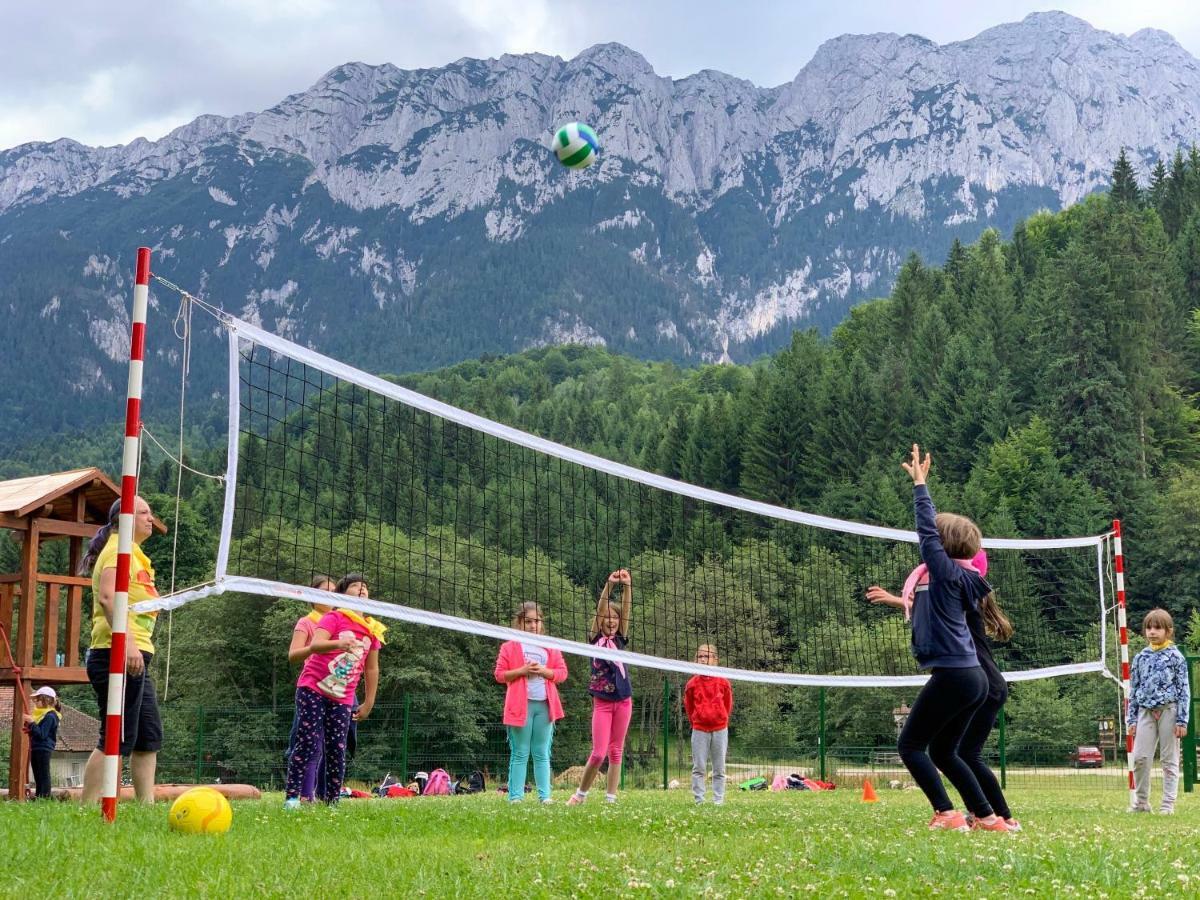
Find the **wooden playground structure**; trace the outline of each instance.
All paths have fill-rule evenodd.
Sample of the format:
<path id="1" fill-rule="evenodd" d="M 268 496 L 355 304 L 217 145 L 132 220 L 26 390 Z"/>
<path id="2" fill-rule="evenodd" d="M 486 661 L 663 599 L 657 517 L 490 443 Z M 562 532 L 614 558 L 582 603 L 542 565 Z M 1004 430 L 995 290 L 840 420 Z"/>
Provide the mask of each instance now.
<path id="1" fill-rule="evenodd" d="M 120 498 L 120 488 L 98 468 L 85 468 L 0 482 L 0 529 L 9 529 L 20 544 L 19 572 L 0 573 L 0 685 L 12 685 L 14 689 L 8 792 L 9 799 L 24 800 L 29 759 L 29 738 L 24 729 L 23 717 L 29 706 L 31 684 L 56 686 L 89 682 L 80 654 L 83 591 L 91 586 L 91 578 L 75 575 L 87 543 L 106 521 L 111 504 Z M 44 541 L 68 540 L 68 574 L 42 573 L 39 562 Z M 155 529 L 165 533 L 165 525 L 156 518 Z"/>

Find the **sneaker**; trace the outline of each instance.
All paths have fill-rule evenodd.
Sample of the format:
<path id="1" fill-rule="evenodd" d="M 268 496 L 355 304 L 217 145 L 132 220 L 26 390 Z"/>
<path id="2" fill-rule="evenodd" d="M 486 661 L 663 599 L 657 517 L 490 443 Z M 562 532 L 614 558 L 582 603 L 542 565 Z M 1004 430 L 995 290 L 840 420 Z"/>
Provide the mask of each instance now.
<path id="1" fill-rule="evenodd" d="M 989 821 L 972 816 L 969 825 L 970 830 L 996 831 L 1005 832 L 1011 831 L 1006 821 L 997 816 L 992 816 L 990 823 Z"/>
<path id="2" fill-rule="evenodd" d="M 1127 812 L 1132 813 L 1151 813 L 1151 809 L 1147 806 L 1130 806 L 1127 810 Z"/>
<path id="3" fill-rule="evenodd" d="M 617 796 L 613 795 L 606 794 L 605 798 L 605 802 L 611 804 L 615 804 L 617 801 Z"/>
<path id="4" fill-rule="evenodd" d="M 1004 820 L 1007 826 L 1009 831 L 1014 833 L 1023 831 L 1023 829 L 1019 821 L 1014 818 L 1009 818 Z"/>
<path id="5" fill-rule="evenodd" d="M 286 798 L 283 807 L 286 810 L 296 810 L 300 808 L 301 802 L 298 797 Z"/>
<path id="6" fill-rule="evenodd" d="M 507 799 L 510 804 L 518 804 L 522 802 L 523 798 L 519 797 L 511 797 Z"/>
<path id="7" fill-rule="evenodd" d="M 580 796 L 577 792 L 571 796 L 567 802 L 567 806 L 574 806 L 582 804 L 586 798 L 585 796 Z"/>
<path id="8" fill-rule="evenodd" d="M 543 805 L 549 805 L 555 802 L 552 798 L 546 797 L 548 798 L 541 799 L 540 802 Z"/>
<path id="9" fill-rule="evenodd" d="M 968 832 L 970 828 L 963 814 L 955 810 L 936 813 L 929 824 L 930 830 L 948 830 L 962 832 Z"/>
<path id="10" fill-rule="evenodd" d="M 1175 811 L 1173 808 L 1162 807 L 1158 811 L 1158 815 L 1174 815 Z"/>

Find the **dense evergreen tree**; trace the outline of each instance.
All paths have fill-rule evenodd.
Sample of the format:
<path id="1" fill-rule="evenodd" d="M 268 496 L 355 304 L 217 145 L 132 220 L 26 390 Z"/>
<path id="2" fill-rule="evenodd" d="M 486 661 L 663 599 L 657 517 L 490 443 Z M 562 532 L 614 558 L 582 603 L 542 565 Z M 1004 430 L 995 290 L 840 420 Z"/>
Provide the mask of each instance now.
<path id="1" fill-rule="evenodd" d="M 1196 640 L 1200 591 L 1191 583 L 1198 532 L 1200 435 L 1200 156 L 1195 149 L 1154 166 L 1144 198 L 1125 153 L 1114 164 L 1112 190 L 1057 214 L 1039 213 L 1019 225 L 1007 243 L 996 231 L 952 247 L 942 269 L 910 256 L 890 297 L 858 306 L 828 337 L 797 331 L 787 349 L 751 367 L 647 364 L 594 348 L 557 347 L 484 358 L 400 380 L 416 390 L 566 444 L 667 475 L 796 509 L 909 528 L 910 498 L 897 464 L 902 447 L 916 439 L 934 452 L 939 503 L 975 516 L 989 535 L 1098 534 L 1117 515 L 1127 524 L 1131 606 L 1136 612 L 1160 602 L 1175 612 L 1181 640 Z M 512 598 L 548 588 L 586 609 L 606 564 L 603 536 L 619 533 L 660 581 L 697 594 L 729 572 L 740 573 L 735 604 L 753 615 L 763 664 L 800 666 L 841 653 L 895 672 L 909 660 L 889 658 L 903 624 L 841 602 L 837 615 L 800 615 L 827 602 L 819 588 L 849 578 L 836 541 L 817 547 L 781 530 L 778 546 L 722 510 L 683 517 L 683 505 L 612 509 L 605 479 L 579 479 L 561 505 L 538 502 L 558 484 L 526 455 L 489 452 L 466 431 L 414 428 L 415 419 L 393 412 L 364 440 L 345 422 L 300 418 L 242 441 L 238 533 L 259 562 L 292 579 L 316 566 L 334 567 L 371 520 L 396 550 L 422 562 L 382 595 L 435 595 L 447 611 L 471 609 L 501 620 Z M 286 709 L 295 677 L 282 657 L 297 608 L 229 596 L 197 604 L 176 616 L 170 716 L 195 704 Z M 455 746 L 469 754 L 484 745 L 483 724 L 497 718 L 488 642 L 396 625 L 385 662 L 381 701 L 432 696 L 428 708 L 453 726 Z M 1080 682 L 1039 683 L 1014 689 L 1010 738 L 1081 741 L 1112 698 Z M 210 578 L 224 492 L 218 484 L 189 476 L 183 483 L 174 576 L 178 586 Z M 97 462 L 115 470 L 121 442 L 116 428 L 52 444 L 32 444 L 1 464 L 7 477 Z M 763 692 L 749 702 L 737 728 L 762 740 L 790 740 L 813 725 L 816 708 L 804 692 Z M 897 694 L 848 691 L 835 719 L 856 741 L 877 741 Z M 226 762 L 277 756 L 268 738 L 273 722 L 256 718 L 217 740 Z M 174 521 L 175 466 L 148 454 L 142 483 L 156 511 Z M 189 464 L 212 473 L 223 469 L 220 429 L 206 422 L 189 435 Z M 1078 615 L 1068 605 L 1037 611 L 1012 598 L 1014 619 L 1027 635 Z M 1094 588 L 1094 567 L 1061 585 L 1061 596 L 1087 596 Z M 163 576 L 172 570 L 171 542 L 156 538 L 146 546 Z M 1049 577 L 1033 560 L 1013 583 L 1034 585 Z M 14 565 L 16 544 L 0 536 L 0 569 Z M 1071 711 L 1049 724 L 1041 703 Z M 1019 659 L 1028 641 L 1019 636 L 1005 652 Z M 704 612 L 727 625 L 730 607 Z M 287 492 L 261 490 L 287 477 Z M 1092 612 L 1070 625 L 1081 636 Z M 562 741 L 584 740 L 567 724 Z M 230 661 L 214 674 L 210 658 Z"/>
<path id="2" fill-rule="evenodd" d="M 1124 148 L 1122 148 L 1112 171 L 1110 178 L 1111 187 L 1110 195 L 1117 203 L 1135 205 L 1140 201 L 1140 191 L 1132 165 L 1128 159 Z"/>

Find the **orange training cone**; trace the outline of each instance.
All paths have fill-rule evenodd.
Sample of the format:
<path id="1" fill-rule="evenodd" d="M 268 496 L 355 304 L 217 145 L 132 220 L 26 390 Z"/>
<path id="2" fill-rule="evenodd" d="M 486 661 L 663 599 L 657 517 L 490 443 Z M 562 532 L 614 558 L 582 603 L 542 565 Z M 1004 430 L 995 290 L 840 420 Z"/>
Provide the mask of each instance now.
<path id="1" fill-rule="evenodd" d="M 864 779 L 862 797 L 862 801 L 870 803 L 878 802 L 879 800 L 875 790 L 868 779 Z"/>

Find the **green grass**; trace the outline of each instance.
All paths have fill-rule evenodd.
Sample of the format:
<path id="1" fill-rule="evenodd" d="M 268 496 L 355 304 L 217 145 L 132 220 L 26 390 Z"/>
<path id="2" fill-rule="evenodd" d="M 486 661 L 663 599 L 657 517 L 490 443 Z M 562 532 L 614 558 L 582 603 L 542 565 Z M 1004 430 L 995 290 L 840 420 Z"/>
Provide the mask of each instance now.
<path id="1" fill-rule="evenodd" d="M 687 792 L 626 791 L 617 806 L 607 806 L 594 796 L 581 808 L 535 803 L 511 806 L 494 794 L 467 797 L 345 802 L 335 809 L 316 807 L 285 813 L 278 798 L 235 804 L 233 829 L 225 836 L 183 836 L 168 831 L 165 804 L 150 808 L 123 805 L 116 825 L 103 824 L 97 812 L 66 804 L 0 804 L 0 842 L 5 857 L 0 887 L 2 897 L 315 896 L 551 897 L 644 894 L 651 896 L 978 897 L 1129 897 L 1196 896 L 1200 888 L 1200 802 L 1183 794 L 1175 817 L 1126 815 L 1124 791 L 1097 795 L 1053 788 L 1009 792 L 1026 830 L 1023 834 L 931 834 L 925 829 L 928 807 L 917 792 L 881 792 L 881 803 L 862 804 L 856 792 L 749 794 L 735 792 L 724 807 L 694 807 Z"/>

